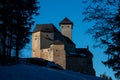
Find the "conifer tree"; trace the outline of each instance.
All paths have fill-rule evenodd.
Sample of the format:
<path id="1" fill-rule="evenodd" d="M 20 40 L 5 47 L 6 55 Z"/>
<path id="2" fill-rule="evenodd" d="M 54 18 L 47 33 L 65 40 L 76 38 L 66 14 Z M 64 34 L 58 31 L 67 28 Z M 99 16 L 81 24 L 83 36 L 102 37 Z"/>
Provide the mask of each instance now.
<path id="1" fill-rule="evenodd" d="M 107 61 L 103 61 L 103 64 L 107 65 L 110 69 L 111 67 L 115 73 L 115 77 L 118 78 L 120 78 L 120 0 L 88 0 L 90 1 L 84 0 L 85 4 L 86 2 L 88 6 L 87 5 L 86 9 L 83 13 L 85 16 L 84 20 L 90 21 L 94 21 L 95 24 L 94 25 L 91 29 L 88 30 L 88 33 L 92 34 L 93 38 L 97 41 L 96 42 L 95 46 L 97 47 L 101 46 L 106 48 L 107 49 L 103 52 L 108 55 L 108 57 Z"/>
<path id="2" fill-rule="evenodd" d="M 108 76 L 104 73 L 100 75 L 100 77 L 106 80 L 112 80 L 112 78 Z"/>
<path id="3" fill-rule="evenodd" d="M 0 39 L 2 43 L 1 46 L 2 46 L 1 51 L 2 49 L 1 54 L 1 56 L 3 56 L 2 62 L 5 63 L 4 61 L 6 60 L 5 57 L 6 56 L 10 56 L 11 58 L 11 51 L 12 53 L 14 49 L 16 53 L 16 59 L 18 59 L 19 53 L 20 50 L 25 47 L 26 43 L 29 43 L 30 30 L 32 25 L 33 25 L 34 21 L 32 20 L 34 15 L 38 15 L 37 11 L 39 7 L 38 4 L 37 0 L 1 0 L 0 3 L 0 35 L 1 39 Z"/>

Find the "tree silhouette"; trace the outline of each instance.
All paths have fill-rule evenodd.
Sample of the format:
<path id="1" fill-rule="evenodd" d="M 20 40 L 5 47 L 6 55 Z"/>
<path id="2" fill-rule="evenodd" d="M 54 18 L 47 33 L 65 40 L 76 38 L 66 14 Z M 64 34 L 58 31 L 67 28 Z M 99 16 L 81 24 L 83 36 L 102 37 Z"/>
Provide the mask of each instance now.
<path id="1" fill-rule="evenodd" d="M 26 43 L 29 43 L 30 30 L 32 25 L 33 25 L 34 21 L 31 19 L 33 19 L 33 15 L 38 15 L 37 11 L 39 7 L 37 4 L 38 3 L 37 0 L 1 0 L 0 3 L 0 33 L 1 49 L 0 47 L 2 61 L 3 65 L 5 63 L 7 58 L 10 57 L 11 57 L 12 52 L 15 52 L 16 54 L 16 58 L 18 61 L 19 52 L 21 49 L 25 47 Z"/>
<path id="2" fill-rule="evenodd" d="M 120 0 L 88 0 L 90 1 L 84 0 L 84 2 L 88 5 L 83 13 L 85 16 L 84 21 L 94 21 L 95 23 L 95 24 L 92 28 L 88 30 L 88 33 L 92 34 L 94 39 L 96 40 L 96 42 L 95 46 L 97 47 L 101 46 L 103 47 L 104 45 L 106 49 L 104 53 L 108 55 L 108 59 L 109 60 L 105 61 L 102 62 L 110 68 L 112 68 L 115 73 L 115 77 L 118 78 L 120 78 Z"/>
<path id="3" fill-rule="evenodd" d="M 113 79 L 105 74 L 107 73 L 104 73 L 100 75 L 100 77 L 106 80 L 111 80 Z"/>

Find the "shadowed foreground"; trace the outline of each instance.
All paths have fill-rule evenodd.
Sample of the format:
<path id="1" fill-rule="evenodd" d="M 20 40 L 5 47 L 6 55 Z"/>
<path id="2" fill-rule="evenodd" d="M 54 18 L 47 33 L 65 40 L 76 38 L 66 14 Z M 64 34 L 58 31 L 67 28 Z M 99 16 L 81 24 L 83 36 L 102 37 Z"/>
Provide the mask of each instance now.
<path id="1" fill-rule="evenodd" d="M 85 75 L 79 73 L 67 71 L 63 70 L 64 71 L 60 70 L 56 70 L 48 68 L 38 66 L 27 64 L 17 64 L 19 65 L 7 66 L 3 66 L 5 67 L 0 66 L 0 80 L 51 80 L 49 79 L 54 80 L 104 80 L 102 79 L 97 77 Z"/>

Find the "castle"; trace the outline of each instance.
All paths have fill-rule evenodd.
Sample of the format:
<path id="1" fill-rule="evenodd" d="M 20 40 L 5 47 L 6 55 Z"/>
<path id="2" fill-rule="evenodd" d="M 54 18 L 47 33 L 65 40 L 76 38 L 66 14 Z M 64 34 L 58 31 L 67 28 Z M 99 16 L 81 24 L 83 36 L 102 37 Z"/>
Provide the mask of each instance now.
<path id="1" fill-rule="evenodd" d="M 61 30 L 62 31 L 58 31 L 56 27 L 52 24 L 37 24 L 33 31 L 32 36 L 32 57 L 37 58 L 43 58 L 43 59 L 55 62 L 57 64 L 61 65 L 64 69 L 71 70 L 87 74 L 94 75 L 95 75 L 95 71 L 93 67 L 93 63 L 92 60 L 93 56 L 91 52 L 89 51 L 88 47 L 86 48 L 76 48 L 74 42 L 72 40 L 72 36 L 73 22 L 68 19 L 69 18 L 65 18 L 59 23 Z"/>

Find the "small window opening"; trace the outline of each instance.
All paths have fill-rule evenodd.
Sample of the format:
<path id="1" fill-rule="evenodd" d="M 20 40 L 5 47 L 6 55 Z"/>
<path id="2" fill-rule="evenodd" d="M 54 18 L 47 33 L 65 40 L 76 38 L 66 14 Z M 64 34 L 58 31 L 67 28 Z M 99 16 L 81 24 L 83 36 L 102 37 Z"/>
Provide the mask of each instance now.
<path id="1" fill-rule="evenodd" d="M 35 38 L 36 41 L 38 38 Z"/>
<path id="2" fill-rule="evenodd" d="M 57 48 L 56 51 L 57 52 L 58 52 Z"/>
<path id="3" fill-rule="evenodd" d="M 46 28 L 46 30 L 49 30 L 49 28 Z"/>

